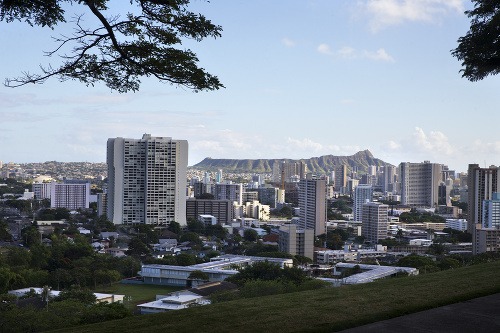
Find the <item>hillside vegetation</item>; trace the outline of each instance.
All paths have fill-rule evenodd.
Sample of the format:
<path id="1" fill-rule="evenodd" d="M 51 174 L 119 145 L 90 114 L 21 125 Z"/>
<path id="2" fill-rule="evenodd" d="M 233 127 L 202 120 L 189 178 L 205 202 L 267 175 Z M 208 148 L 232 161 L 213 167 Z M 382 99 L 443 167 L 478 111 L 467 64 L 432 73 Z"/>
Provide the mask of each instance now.
<path id="1" fill-rule="evenodd" d="M 350 156 L 338 156 L 328 155 L 306 159 L 295 160 L 291 159 L 218 159 L 206 158 L 199 163 L 193 166 L 193 168 L 212 171 L 222 169 L 225 171 L 244 172 L 267 173 L 272 172 L 274 164 L 285 161 L 290 162 L 305 162 L 309 171 L 316 173 L 327 173 L 333 170 L 334 166 L 347 165 L 350 171 L 354 166 L 362 173 L 366 173 L 369 165 L 382 166 L 389 164 L 374 157 L 369 150 L 365 150 Z"/>
<path id="2" fill-rule="evenodd" d="M 325 332 L 336 331 L 427 309 L 500 292 L 500 261 L 498 261 L 418 276 L 387 279 L 368 284 L 348 286 L 239 300 L 159 314 L 138 316 L 102 323 L 71 328 L 56 332 L 129 332 L 133 333 L 148 332 L 186 332 L 190 331 L 219 332 Z"/>

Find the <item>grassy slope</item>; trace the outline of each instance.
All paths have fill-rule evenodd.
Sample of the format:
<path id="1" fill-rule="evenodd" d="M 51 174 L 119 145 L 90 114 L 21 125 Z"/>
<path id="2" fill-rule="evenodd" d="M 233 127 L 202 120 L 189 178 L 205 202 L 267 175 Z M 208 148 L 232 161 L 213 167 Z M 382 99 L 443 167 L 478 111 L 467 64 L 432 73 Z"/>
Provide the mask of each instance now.
<path id="1" fill-rule="evenodd" d="M 159 332 L 175 331 L 180 332 L 196 330 L 205 332 L 266 331 L 280 332 L 305 331 L 315 332 L 339 330 L 448 304 L 500 292 L 500 261 L 414 277 L 381 280 L 374 283 L 264 297 L 228 302 L 196 308 L 153 315 L 137 316 L 121 320 L 70 328 L 66 332 L 105 332 L 118 331 L 122 333 Z"/>

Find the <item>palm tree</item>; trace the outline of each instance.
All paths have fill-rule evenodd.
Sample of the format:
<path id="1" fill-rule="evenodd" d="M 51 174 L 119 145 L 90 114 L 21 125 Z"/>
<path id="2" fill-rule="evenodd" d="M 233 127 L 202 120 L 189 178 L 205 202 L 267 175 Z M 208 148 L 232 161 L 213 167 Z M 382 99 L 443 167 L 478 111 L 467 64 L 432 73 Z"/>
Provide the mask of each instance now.
<path id="1" fill-rule="evenodd" d="M 46 308 L 48 312 L 48 305 L 50 296 L 50 292 L 51 290 L 49 286 L 45 285 L 42 287 L 41 294 L 42 301 L 46 303 Z"/>

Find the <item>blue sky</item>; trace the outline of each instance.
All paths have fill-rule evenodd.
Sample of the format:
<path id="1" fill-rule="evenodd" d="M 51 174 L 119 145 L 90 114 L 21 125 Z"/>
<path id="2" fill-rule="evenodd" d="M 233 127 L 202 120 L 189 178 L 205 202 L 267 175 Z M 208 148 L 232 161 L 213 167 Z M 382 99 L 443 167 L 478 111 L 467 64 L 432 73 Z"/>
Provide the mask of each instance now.
<path id="1" fill-rule="evenodd" d="M 43 84 L 14 88 L 0 87 L 0 160 L 22 162 L 55 160 L 105 162 L 107 137 L 140 138 L 143 133 L 189 140 L 189 164 L 193 165 L 205 158 L 306 158 L 324 155 L 349 155 L 367 148 L 377 157 L 396 165 L 403 161 L 418 162 L 425 160 L 446 164 L 458 171 L 466 171 L 468 163 L 500 165 L 500 140 L 497 129 L 500 119 L 497 109 L 500 104 L 500 77 L 489 77 L 473 84 L 460 76 L 460 64 L 450 53 L 459 37 L 468 32 L 469 20 L 462 11 L 471 7 L 470 1 L 452 0 L 274 0 L 213 0 L 209 2 L 193 0 L 190 7 L 223 27 L 222 38 L 183 43 L 198 54 L 201 66 L 218 77 L 227 88 L 218 91 L 196 93 L 145 78 L 139 92 L 123 94 L 111 91 L 103 85 L 88 87 L 78 82 L 50 80 Z M 50 37 L 70 32 L 71 26 L 57 27 L 54 31 L 1 22 L 0 74 L 2 78 L 18 76 L 23 71 L 36 71 L 39 64 L 59 64 L 59 58 L 45 58 L 42 53 L 55 47 Z M 114 6 L 127 6 L 121 1 L 113 1 Z M 67 11 L 82 12 L 77 5 Z"/>

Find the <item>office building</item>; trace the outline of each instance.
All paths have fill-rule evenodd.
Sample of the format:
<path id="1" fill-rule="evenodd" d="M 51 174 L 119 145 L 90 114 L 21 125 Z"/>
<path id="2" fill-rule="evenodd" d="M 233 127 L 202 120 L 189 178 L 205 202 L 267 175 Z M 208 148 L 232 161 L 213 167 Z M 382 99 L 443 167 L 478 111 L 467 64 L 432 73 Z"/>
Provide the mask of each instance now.
<path id="1" fill-rule="evenodd" d="M 364 236 L 366 241 L 376 243 L 380 240 L 387 238 L 388 226 L 388 205 L 384 204 L 373 202 L 363 204 L 362 213 L 362 236 Z"/>
<path id="2" fill-rule="evenodd" d="M 299 227 L 302 229 L 313 229 L 316 235 L 325 234 L 326 216 L 326 180 L 322 179 L 314 179 L 308 175 L 308 179 L 304 179 L 299 182 L 298 200 L 299 210 Z"/>
<path id="3" fill-rule="evenodd" d="M 367 203 L 372 201 L 373 187 L 370 185 L 359 185 L 355 188 L 354 193 L 354 202 L 353 207 L 354 221 L 361 221 L 362 217 L 362 212 L 363 204 Z"/>
<path id="4" fill-rule="evenodd" d="M 174 140 L 169 137 L 154 137 L 145 133 L 141 139 L 120 138 L 108 139 L 107 148 L 108 180 L 108 219 L 115 224 L 141 224 L 166 225 L 173 221 L 186 226 L 186 175 L 188 156 L 188 144 L 186 140 Z"/>
<path id="5" fill-rule="evenodd" d="M 442 166 L 443 165 L 426 161 L 422 163 L 410 163 L 408 162 L 400 164 L 401 194 L 402 204 L 417 207 L 437 207 L 439 199 L 438 190 L 442 177 Z"/>

